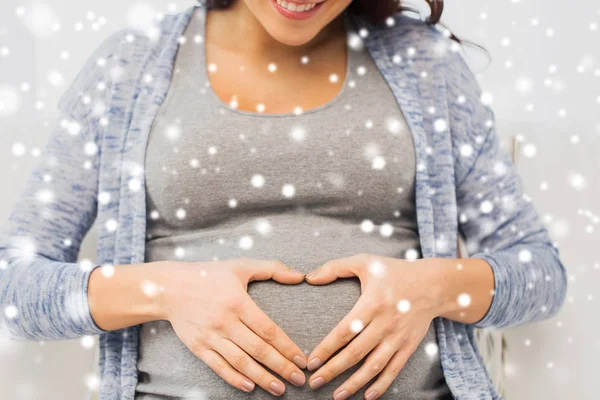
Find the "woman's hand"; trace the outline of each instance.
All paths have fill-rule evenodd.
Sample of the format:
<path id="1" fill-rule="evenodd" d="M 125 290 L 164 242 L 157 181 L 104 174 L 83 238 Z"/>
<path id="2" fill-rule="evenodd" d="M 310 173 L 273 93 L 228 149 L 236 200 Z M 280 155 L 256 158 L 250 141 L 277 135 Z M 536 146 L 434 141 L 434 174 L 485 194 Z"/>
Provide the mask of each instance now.
<path id="1" fill-rule="evenodd" d="M 248 283 L 252 281 L 273 279 L 281 284 L 296 284 L 303 281 L 305 274 L 291 269 L 278 260 L 257 260 L 244 258 L 212 262 L 178 262 L 164 261 L 153 263 L 156 267 L 148 276 L 157 277 L 158 282 L 148 281 L 142 284 L 148 295 L 155 296 L 160 306 L 160 318 L 170 321 L 174 330 L 182 342 L 200 359 L 231 385 L 247 392 L 252 391 L 255 383 L 276 396 L 284 393 L 286 385 L 261 366 L 260 362 L 293 384 L 300 386 L 305 383 L 305 376 L 300 368 L 306 368 L 306 357 L 302 351 L 257 305 L 247 292 Z"/>
<path id="2" fill-rule="evenodd" d="M 306 276 L 307 283 L 318 285 L 327 284 L 339 278 L 358 277 L 361 283 L 361 296 L 350 312 L 326 337 L 312 352 L 308 358 L 308 369 L 313 370 L 319 367 L 344 345 L 348 345 L 312 375 L 309 384 L 314 389 L 323 385 L 367 356 L 365 362 L 350 378 L 334 391 L 334 399 L 345 399 L 356 392 L 378 374 L 378 379 L 365 391 L 365 398 L 371 400 L 381 396 L 388 388 L 425 336 L 433 319 L 441 309 L 440 294 L 433 279 L 438 270 L 435 264 L 421 264 L 411 261 L 365 254 L 359 254 L 351 257 L 331 260 Z"/>

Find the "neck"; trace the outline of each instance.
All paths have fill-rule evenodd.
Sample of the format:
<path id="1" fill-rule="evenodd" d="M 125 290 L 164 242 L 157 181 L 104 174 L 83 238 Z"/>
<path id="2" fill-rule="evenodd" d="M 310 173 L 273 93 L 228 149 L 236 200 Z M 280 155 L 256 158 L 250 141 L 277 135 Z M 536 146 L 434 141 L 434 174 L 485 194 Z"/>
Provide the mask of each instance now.
<path id="1" fill-rule="evenodd" d="M 268 60 L 285 59 L 289 57 L 300 57 L 328 44 L 332 40 L 345 32 L 343 14 L 341 14 L 324 27 L 318 34 L 309 41 L 301 45 L 291 46 L 280 42 L 271 36 L 242 0 L 236 0 L 229 8 L 222 10 L 214 9 L 210 11 L 215 35 L 219 41 L 220 45 L 235 51 L 253 55 L 253 58 L 260 58 Z"/>

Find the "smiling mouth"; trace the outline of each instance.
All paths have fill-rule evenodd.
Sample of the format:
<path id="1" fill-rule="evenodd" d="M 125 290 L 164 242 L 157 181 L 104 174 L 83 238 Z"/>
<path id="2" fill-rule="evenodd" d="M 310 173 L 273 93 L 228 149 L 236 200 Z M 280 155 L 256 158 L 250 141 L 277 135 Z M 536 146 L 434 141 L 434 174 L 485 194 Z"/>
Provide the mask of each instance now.
<path id="1" fill-rule="evenodd" d="M 281 14 L 289 18 L 294 19 L 306 19 L 316 14 L 319 9 L 327 0 L 317 1 L 313 2 L 309 2 L 281 0 L 271 0 L 272 3 Z"/>
<path id="2" fill-rule="evenodd" d="M 300 3 L 283 0 L 277 0 L 277 4 L 283 8 L 284 8 L 290 11 L 299 12 L 303 12 L 311 10 L 313 8 L 319 4 L 321 4 L 319 2 L 311 3 Z"/>

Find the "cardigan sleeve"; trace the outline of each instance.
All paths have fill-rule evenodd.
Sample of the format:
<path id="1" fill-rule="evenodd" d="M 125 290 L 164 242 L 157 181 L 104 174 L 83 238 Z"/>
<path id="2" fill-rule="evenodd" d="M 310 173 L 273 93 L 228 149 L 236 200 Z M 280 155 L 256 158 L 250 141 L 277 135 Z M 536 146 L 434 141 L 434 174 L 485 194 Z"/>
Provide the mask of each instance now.
<path id="1" fill-rule="evenodd" d="M 96 112 L 105 108 L 104 99 L 109 88 L 104 88 L 110 61 L 126 30 L 121 30 L 109 36 L 92 53 L 58 103 L 58 121 L 52 129 L 38 161 L 12 211 L 0 231 L 0 334 L 16 339 L 45 340 L 63 340 L 105 332 L 92 319 L 88 304 L 87 291 L 90 273 L 99 266 L 89 262 L 77 263 L 81 242 L 96 218 L 102 133 L 105 124 L 101 118 L 106 115 Z"/>
<path id="2" fill-rule="evenodd" d="M 496 131 L 494 114 L 489 105 L 490 96 L 483 94 L 476 79 L 460 54 L 455 53 L 448 67 L 447 81 L 448 99 L 452 121 L 453 151 L 455 156 L 456 190 L 459 229 L 465 238 L 469 257 L 485 259 L 493 270 L 495 287 L 491 307 L 483 318 L 473 325 L 479 328 L 504 328 L 547 319 L 557 314 L 565 299 L 567 287 L 567 274 L 557 248 L 553 244 L 545 227 L 524 187 L 523 183 L 508 153 L 502 148 Z"/>

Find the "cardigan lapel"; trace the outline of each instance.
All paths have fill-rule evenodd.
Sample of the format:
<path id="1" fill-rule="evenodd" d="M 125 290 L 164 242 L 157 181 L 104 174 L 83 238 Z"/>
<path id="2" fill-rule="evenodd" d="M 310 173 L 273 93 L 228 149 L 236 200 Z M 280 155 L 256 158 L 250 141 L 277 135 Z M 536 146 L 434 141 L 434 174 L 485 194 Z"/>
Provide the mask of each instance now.
<path id="1" fill-rule="evenodd" d="M 142 264 L 145 260 L 146 216 L 145 175 L 144 171 L 146 147 L 152 124 L 166 96 L 171 80 L 171 76 L 180 37 L 187 26 L 196 4 L 176 16 L 168 16 L 177 20 L 164 25 L 170 29 L 163 32 L 158 42 L 150 44 L 130 56 L 143 58 L 139 70 L 129 70 L 127 79 L 118 86 L 133 85 L 124 92 L 135 94 L 130 98 L 124 99 L 118 95 L 120 91 L 115 89 L 111 105 L 111 120 L 110 131 L 104 135 L 101 190 L 111 192 L 111 203 L 99 209 L 98 219 L 101 233 L 105 222 L 110 219 L 118 221 L 119 229 L 113 234 L 99 234 L 98 259 L 100 263 L 126 264 Z M 103 380 L 102 393 L 122 394 L 119 399 L 134 400 L 137 380 L 131 378 L 137 376 L 137 353 L 140 325 L 130 327 L 105 333 L 100 341 L 101 355 L 100 363 L 103 369 L 108 369 L 121 375 L 120 388 L 109 386 L 116 383 L 111 380 Z M 142 84 L 140 77 L 146 74 L 157 77 L 152 84 Z M 116 354 L 113 349 L 123 349 Z"/>
<path id="2" fill-rule="evenodd" d="M 435 257 L 434 238 L 434 218 L 429 179 L 429 170 L 427 150 L 427 138 L 423 120 L 418 81 L 418 76 L 407 63 L 396 64 L 392 61 L 394 54 L 387 54 L 391 44 L 385 42 L 385 28 L 371 24 L 363 16 L 350 14 L 351 19 L 355 22 L 359 32 L 364 29 L 367 34 L 363 39 L 363 43 L 391 89 L 409 126 L 409 130 L 412 135 L 415 148 L 416 168 L 416 175 L 415 188 L 417 220 L 422 257 Z"/>
<path id="3" fill-rule="evenodd" d="M 433 126 L 432 121 L 433 116 L 423 111 L 433 105 L 437 116 L 445 115 L 447 120 L 448 109 L 446 96 L 432 95 L 433 89 L 442 89 L 445 95 L 445 77 L 441 68 L 436 68 L 432 71 L 427 71 L 429 81 L 424 80 L 410 58 L 409 50 L 403 44 L 401 38 L 385 36 L 385 28 L 375 27 L 359 15 L 353 17 L 359 29 L 365 28 L 368 34 L 363 40 L 372 57 L 391 89 L 402 111 L 413 136 L 416 154 L 416 177 L 415 188 L 417 218 L 422 257 L 441 257 L 452 258 L 456 257 L 457 224 L 455 200 L 448 203 L 448 199 L 455 199 L 454 193 L 449 196 L 448 191 L 454 192 L 454 174 L 450 133 L 446 132 L 434 137 L 424 126 Z M 434 320 L 440 353 L 443 371 L 453 371 L 458 367 L 454 364 L 461 364 L 461 359 L 453 360 L 448 354 L 460 354 L 459 342 L 447 340 L 447 335 L 456 331 L 453 322 L 437 316 Z M 458 389 L 456 384 L 464 385 L 465 381 L 447 379 L 447 383 L 455 394 Z M 436 238 L 436 224 L 443 229 Z M 399 56 L 400 63 L 393 62 L 395 56 Z M 429 175 L 429 171 L 436 171 L 432 179 Z M 397 54 L 390 54 L 393 48 Z"/>
<path id="4" fill-rule="evenodd" d="M 151 129 L 159 110 L 167 95 L 171 80 L 175 59 L 179 45 L 179 39 L 188 25 L 195 8 L 200 6 L 195 4 L 176 16 L 177 20 L 169 25 L 173 29 L 164 33 L 164 41 L 149 57 L 148 63 L 144 63 L 147 67 L 142 73 L 161 78 L 146 84 L 139 90 L 140 94 L 133 109 L 133 121 L 126 138 L 127 159 L 131 161 L 131 165 L 139 171 L 140 187 L 127 202 L 128 210 L 124 213 L 133 217 L 130 234 L 131 238 L 130 255 L 131 263 L 143 263 L 145 258 L 146 222 L 147 217 L 145 187 L 145 161 L 146 149 Z M 128 183 L 122 182 L 122 190 L 126 187 Z"/>

